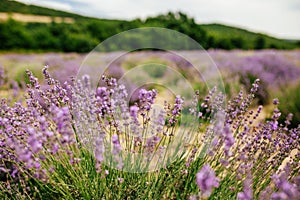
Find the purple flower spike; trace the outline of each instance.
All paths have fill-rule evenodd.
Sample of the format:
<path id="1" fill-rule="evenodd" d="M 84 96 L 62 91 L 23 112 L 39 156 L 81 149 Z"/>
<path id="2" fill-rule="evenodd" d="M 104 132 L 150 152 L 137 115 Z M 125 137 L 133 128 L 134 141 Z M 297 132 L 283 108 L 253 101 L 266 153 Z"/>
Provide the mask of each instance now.
<path id="1" fill-rule="evenodd" d="M 274 100 L 273 98 L 273 103 L 274 105 L 278 105 L 279 103 L 279 101 L 276 97 Z"/>
<path id="2" fill-rule="evenodd" d="M 157 95 L 157 91 L 153 89 L 148 91 L 144 89 L 141 89 L 139 92 L 139 99 L 141 115 L 143 116 L 147 115 L 145 114 L 151 110 L 151 106 L 154 102 L 155 99 Z"/>
<path id="3" fill-rule="evenodd" d="M 254 199 L 251 197 L 253 196 L 252 193 L 253 193 L 252 186 L 252 176 L 250 175 L 248 175 L 244 181 L 244 189 L 243 191 L 238 193 L 237 196 L 238 200 L 250 200 Z"/>
<path id="4" fill-rule="evenodd" d="M 130 116 L 135 119 L 137 118 L 137 116 L 139 109 L 136 105 L 132 106 L 130 108 Z"/>
<path id="5" fill-rule="evenodd" d="M 211 193 L 213 188 L 219 186 L 219 178 L 216 177 L 215 173 L 208 163 L 202 167 L 202 168 L 196 175 L 196 182 L 202 193 L 204 197 L 209 197 Z"/>
<path id="6" fill-rule="evenodd" d="M 182 109 L 184 100 L 183 102 L 183 100 L 180 96 L 176 96 L 174 107 L 172 111 L 171 110 L 171 115 L 172 113 L 170 120 L 169 118 L 169 122 L 171 126 L 175 124 L 176 122 L 177 124 L 178 119 L 176 119 L 180 116 Z"/>

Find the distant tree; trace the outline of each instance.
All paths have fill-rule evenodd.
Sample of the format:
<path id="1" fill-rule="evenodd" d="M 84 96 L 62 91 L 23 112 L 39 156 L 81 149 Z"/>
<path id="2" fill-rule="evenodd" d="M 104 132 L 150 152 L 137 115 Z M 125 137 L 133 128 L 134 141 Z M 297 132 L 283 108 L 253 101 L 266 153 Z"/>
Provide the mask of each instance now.
<path id="1" fill-rule="evenodd" d="M 62 39 L 61 42 L 63 50 L 63 51 L 68 52 L 86 52 L 90 51 L 98 45 L 98 41 L 93 38 L 88 36 L 88 35 L 83 34 L 79 34 L 69 33 L 68 35 L 61 38 Z"/>
<path id="2" fill-rule="evenodd" d="M 256 40 L 255 38 L 254 47 L 256 49 L 261 49 L 265 48 L 265 43 L 266 45 L 265 38 L 261 36 L 257 36 Z"/>
<path id="3" fill-rule="evenodd" d="M 215 44 L 215 37 L 211 36 L 208 36 L 207 39 L 207 48 L 215 48 L 216 47 Z"/>
<path id="4" fill-rule="evenodd" d="M 56 50 L 60 49 L 59 38 L 53 36 L 50 31 L 47 27 L 43 27 L 45 28 L 36 28 L 36 29 L 32 31 L 32 37 L 38 42 L 34 42 L 36 43 L 36 49 L 47 50 Z"/>
<path id="5" fill-rule="evenodd" d="M 230 39 L 232 41 L 230 41 L 232 45 L 234 48 L 243 49 L 245 48 L 244 39 L 241 37 L 234 37 Z"/>
<path id="6" fill-rule="evenodd" d="M 271 43 L 269 46 L 270 49 L 278 49 L 278 46 L 275 44 Z"/>
<path id="7" fill-rule="evenodd" d="M 146 26 L 150 26 L 163 27 L 178 31 L 187 35 L 198 42 L 199 43 L 205 48 L 208 46 L 207 43 L 207 35 L 205 30 L 200 26 L 196 23 L 194 19 L 181 12 L 178 12 L 174 13 L 170 12 L 164 15 L 159 15 L 155 17 L 151 17 L 146 19 L 144 25 Z"/>
<path id="8" fill-rule="evenodd" d="M 0 30 L 0 48 L 3 49 L 22 49 L 29 48 L 29 49 L 35 46 L 34 41 L 32 37 L 29 32 L 25 29 L 23 24 L 12 19 L 9 19 L 9 20 L 2 24 L 1 23 Z"/>
<path id="9" fill-rule="evenodd" d="M 215 47 L 221 49 L 225 49 L 229 50 L 234 48 L 232 44 L 230 39 L 228 38 L 220 38 L 216 41 L 215 45 L 216 43 Z"/>

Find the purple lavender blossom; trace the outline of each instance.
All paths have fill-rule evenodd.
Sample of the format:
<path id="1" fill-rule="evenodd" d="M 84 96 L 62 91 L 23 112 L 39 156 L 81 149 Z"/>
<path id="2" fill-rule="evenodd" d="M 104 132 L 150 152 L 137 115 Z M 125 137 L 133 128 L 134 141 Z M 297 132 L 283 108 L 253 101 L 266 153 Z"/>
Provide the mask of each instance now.
<path id="1" fill-rule="evenodd" d="M 234 144 L 235 143 L 235 139 L 234 138 L 231 129 L 230 131 L 230 127 L 228 123 L 224 128 L 223 132 L 225 139 L 225 147 L 224 145 L 225 155 L 227 156 L 231 156 L 230 149 Z"/>
<path id="2" fill-rule="evenodd" d="M 130 115 L 132 118 L 137 119 L 139 108 L 138 106 L 134 105 L 135 106 L 131 106 L 130 109 Z"/>
<path id="3" fill-rule="evenodd" d="M 123 160 L 121 156 L 122 151 L 122 147 L 120 143 L 118 135 L 114 134 L 111 139 L 112 139 L 113 148 L 112 153 L 112 154 L 114 157 L 114 159 L 117 163 L 116 167 L 119 169 L 123 169 L 122 168 L 124 164 L 123 165 Z"/>
<path id="4" fill-rule="evenodd" d="M 110 109 L 110 93 L 106 87 L 98 87 L 96 91 L 96 95 L 97 109 L 100 116 L 100 117 L 104 117 L 105 115 L 105 114 L 109 113 Z"/>
<path id="5" fill-rule="evenodd" d="M 69 108 L 67 107 L 61 107 L 63 108 L 56 107 L 52 107 L 52 113 L 54 114 L 53 119 L 56 125 L 56 129 L 61 135 L 61 142 L 64 143 L 73 143 L 75 142 L 74 133 L 71 127 L 70 119 L 70 115 Z"/>
<path id="6" fill-rule="evenodd" d="M 95 157 L 97 161 L 98 162 L 102 163 L 104 159 L 104 146 L 102 137 L 98 137 L 96 140 L 95 147 Z"/>
<path id="7" fill-rule="evenodd" d="M 299 183 L 294 183 L 294 184 L 288 180 L 288 173 L 290 170 L 290 165 L 288 164 L 282 174 L 278 175 L 276 174 L 271 177 L 274 182 L 279 190 L 271 195 L 271 199 L 278 200 L 296 200 L 299 198 L 300 194 Z M 297 180 L 297 176 L 295 179 Z"/>
<path id="8" fill-rule="evenodd" d="M 219 186 L 219 178 L 216 177 L 215 173 L 209 164 L 205 164 L 202 168 L 196 175 L 196 182 L 202 193 L 204 197 L 209 197 L 212 191 L 212 189 Z"/>
<path id="9" fill-rule="evenodd" d="M 253 198 L 252 192 L 253 194 L 252 185 L 252 176 L 248 174 L 245 180 L 244 181 L 244 189 L 243 191 L 238 193 L 237 196 L 238 200 L 252 200 Z"/>
<path id="10" fill-rule="evenodd" d="M 176 122 L 177 124 L 178 119 L 176 119 L 180 116 L 183 105 L 183 101 L 184 102 L 182 98 L 178 95 L 177 97 L 176 95 L 174 106 L 171 112 L 171 116 L 169 120 L 169 123 L 172 127 Z"/>
<path id="11" fill-rule="evenodd" d="M 118 86 L 115 79 L 105 79 L 107 86 L 99 88 L 95 91 L 90 91 L 89 79 L 85 76 L 81 83 L 75 83 L 71 86 L 65 87 L 50 77 L 46 67 L 43 73 L 48 84 L 47 88 L 41 86 L 35 77 L 29 72 L 31 82 L 28 87 L 25 103 L 17 103 L 13 104 L 6 100 L 0 100 L 0 160 L 9 160 L 17 164 L 7 168 L 4 162 L 0 162 L 0 175 L 9 173 L 12 177 L 18 177 L 24 172 L 34 178 L 44 179 L 44 162 L 48 166 L 48 157 L 60 159 L 60 153 L 65 153 L 70 159 L 70 164 L 75 164 L 81 159 L 74 157 L 72 149 L 82 148 L 80 144 L 88 143 L 81 137 L 75 139 L 76 134 L 83 133 L 92 138 L 90 144 L 95 146 L 94 152 L 97 172 L 102 172 L 102 165 L 106 158 L 107 153 L 111 153 L 112 161 L 119 170 L 123 167 L 123 157 L 122 145 L 126 146 L 126 133 L 133 135 L 134 148 L 130 150 L 130 143 L 126 148 L 131 152 L 152 152 L 157 149 L 162 150 L 165 146 L 158 146 L 165 140 L 164 130 L 169 128 L 165 120 L 174 117 L 174 121 L 181 116 L 183 101 L 180 97 L 176 97 L 174 105 L 166 104 L 166 110 L 160 112 L 158 118 L 151 111 L 156 95 L 156 91 L 141 90 L 139 100 L 134 106 L 130 107 L 121 99 L 126 99 L 126 93 L 124 87 Z M 249 95 L 245 97 L 240 93 L 229 105 L 227 109 L 223 111 L 225 120 L 218 123 L 209 123 L 205 124 L 206 131 L 196 131 L 191 133 L 198 134 L 200 145 L 206 139 L 204 134 L 216 133 L 218 137 L 214 138 L 215 147 L 214 157 L 205 157 L 206 161 L 214 164 L 214 169 L 225 175 L 231 167 L 238 167 L 238 180 L 242 180 L 246 177 L 243 190 L 237 194 L 239 199 L 252 199 L 252 193 L 256 193 L 268 177 L 272 174 L 277 173 L 277 169 L 282 165 L 283 161 L 288 160 L 289 164 L 293 166 L 293 171 L 283 170 L 285 175 L 272 176 L 275 188 L 270 188 L 270 198 L 277 199 L 297 199 L 299 195 L 299 177 L 294 180 L 294 176 L 298 176 L 299 140 L 299 128 L 290 129 L 277 123 L 281 113 L 276 107 L 270 121 L 263 121 L 256 124 L 249 122 L 257 118 L 262 111 L 261 105 L 256 111 L 249 110 L 254 94 L 257 90 L 259 85 L 255 82 Z M 196 183 L 201 191 L 201 195 L 206 198 L 212 194 L 214 188 L 219 186 L 219 179 L 210 165 L 205 164 L 196 176 Z M 193 166 L 195 158 L 203 147 L 193 144 L 186 144 L 191 146 L 186 167 Z M 211 92 L 204 100 L 203 109 L 212 109 L 214 98 Z M 134 123 L 131 118 L 135 118 L 144 111 L 145 124 Z M 144 127 L 149 127 L 151 135 L 145 139 L 137 136 L 144 131 Z M 249 169 L 254 171 L 253 175 L 258 183 L 252 183 L 247 175 Z M 104 148 L 104 141 L 111 141 L 110 152 L 104 152 L 109 148 Z M 196 117 L 198 113 L 197 106 L 202 105 L 196 101 L 193 113 Z M 290 155 L 295 148 L 298 152 L 294 158 Z M 228 185 L 228 189 L 237 193 L 234 187 Z M 127 124 L 125 128 L 121 126 L 124 118 Z M 73 125 L 80 127 L 75 132 L 73 129 Z M 70 97 L 77 90 L 82 92 Z M 236 139 L 241 145 L 233 145 Z M 112 172 L 111 177 L 117 179 L 123 175 L 115 177 Z M 183 170 L 187 173 L 188 169 L 183 165 Z M 234 153 L 229 160 L 230 150 Z M 78 121 L 74 119 L 76 115 L 80 116 Z M 287 120 L 290 121 L 292 116 L 288 116 Z M 101 111 L 102 118 L 98 118 Z M 53 173 L 51 167 L 48 172 Z M 70 98 L 75 101 L 69 102 Z M 79 110 L 81 105 L 84 109 Z M 204 121 L 205 116 L 200 119 Z M 102 137 L 98 138 L 100 132 Z M 253 186 L 252 192 L 252 184 L 258 184 Z"/>
<path id="12" fill-rule="evenodd" d="M 273 99 L 273 103 L 274 105 L 278 105 L 279 103 L 279 102 L 278 98 L 274 98 L 276 99 Z"/>
<path id="13" fill-rule="evenodd" d="M 140 106 L 139 104 L 141 114 L 143 117 L 147 114 L 146 113 L 150 111 L 151 107 L 151 106 L 154 102 L 155 99 L 157 95 L 157 91 L 153 89 L 148 91 L 144 89 L 141 89 L 139 92 L 139 97 L 138 95 L 139 101 Z"/>
<path id="14" fill-rule="evenodd" d="M 5 82 L 5 76 L 4 69 L 0 64 L 0 86 L 2 86 Z"/>

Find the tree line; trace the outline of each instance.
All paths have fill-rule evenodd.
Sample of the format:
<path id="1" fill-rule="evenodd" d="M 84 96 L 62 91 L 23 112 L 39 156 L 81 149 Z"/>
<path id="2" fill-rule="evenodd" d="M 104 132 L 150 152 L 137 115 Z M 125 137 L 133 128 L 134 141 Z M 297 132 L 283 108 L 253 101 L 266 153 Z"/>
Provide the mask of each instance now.
<path id="1" fill-rule="evenodd" d="M 178 31 L 187 35 L 201 44 L 206 49 L 212 48 L 225 49 L 262 49 L 266 48 L 285 49 L 289 49 L 299 47 L 299 44 L 289 42 L 281 40 L 273 39 L 261 34 L 252 34 L 252 38 L 241 34 L 233 34 L 229 36 L 222 36 L 222 34 L 217 35 L 210 32 L 207 26 L 197 24 L 194 19 L 181 12 L 175 13 L 170 13 L 154 17 L 150 17 L 145 20 L 137 19 L 129 21 L 119 20 L 108 20 L 88 18 L 76 19 L 75 23 L 70 24 L 64 23 L 34 23 L 24 23 L 16 21 L 12 19 L 0 23 L 0 50 L 16 50 L 49 51 L 76 52 L 88 52 L 101 42 L 110 37 L 123 31 L 141 27 L 163 27 Z M 135 42 L 144 43 L 146 39 L 142 36 L 136 35 L 134 37 Z M 219 26 L 220 31 L 228 31 Z"/>

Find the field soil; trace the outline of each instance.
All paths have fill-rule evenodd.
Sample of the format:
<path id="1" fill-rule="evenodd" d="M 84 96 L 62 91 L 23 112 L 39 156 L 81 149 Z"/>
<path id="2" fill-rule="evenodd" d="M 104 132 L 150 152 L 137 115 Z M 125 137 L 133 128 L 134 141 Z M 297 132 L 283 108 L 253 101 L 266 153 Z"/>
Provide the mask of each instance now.
<path id="1" fill-rule="evenodd" d="M 16 13 L 0 13 L 0 21 L 6 21 L 11 18 L 12 19 L 14 20 L 29 23 L 27 22 L 45 23 L 49 23 L 53 22 L 60 23 L 64 22 L 65 23 L 74 23 L 74 19 L 73 18 L 65 17 L 53 17 L 36 15 L 32 15 Z"/>

